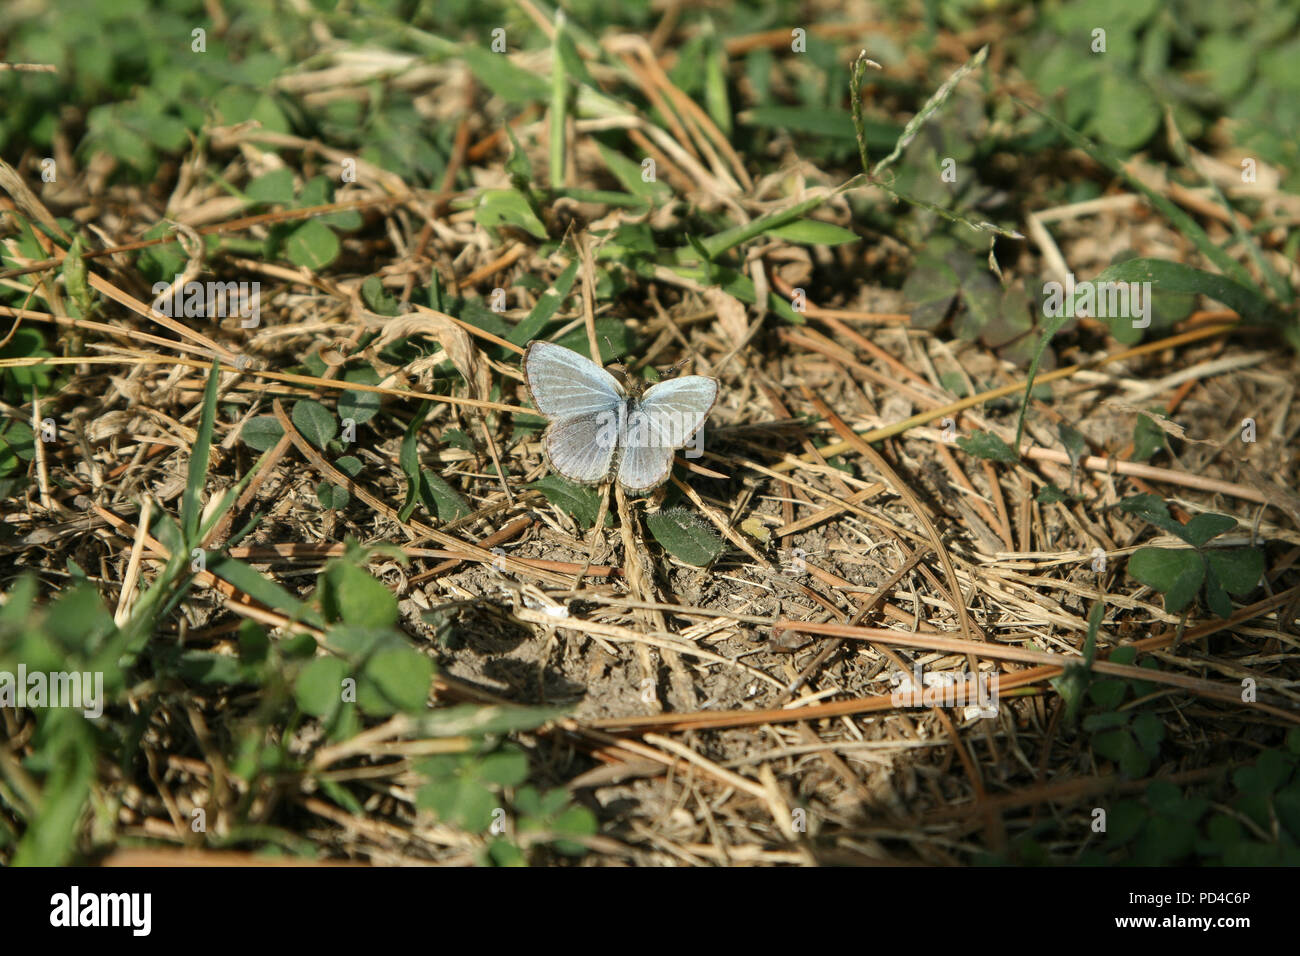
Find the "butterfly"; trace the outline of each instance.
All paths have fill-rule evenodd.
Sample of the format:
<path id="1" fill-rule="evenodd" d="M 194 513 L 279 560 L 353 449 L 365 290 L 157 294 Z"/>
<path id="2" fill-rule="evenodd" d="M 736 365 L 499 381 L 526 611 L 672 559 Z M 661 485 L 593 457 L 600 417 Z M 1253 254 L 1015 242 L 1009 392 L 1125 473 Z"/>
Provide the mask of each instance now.
<path id="1" fill-rule="evenodd" d="M 549 465 L 565 479 L 584 484 L 598 484 L 614 476 L 627 492 L 645 492 L 662 484 L 670 474 L 675 451 L 688 443 L 699 431 L 717 399 L 720 384 L 714 379 L 694 374 L 659 382 L 642 392 L 634 379 L 626 389 L 612 374 L 585 356 L 551 342 L 534 340 L 523 357 L 524 376 L 534 407 L 551 421 L 543 440 Z"/>

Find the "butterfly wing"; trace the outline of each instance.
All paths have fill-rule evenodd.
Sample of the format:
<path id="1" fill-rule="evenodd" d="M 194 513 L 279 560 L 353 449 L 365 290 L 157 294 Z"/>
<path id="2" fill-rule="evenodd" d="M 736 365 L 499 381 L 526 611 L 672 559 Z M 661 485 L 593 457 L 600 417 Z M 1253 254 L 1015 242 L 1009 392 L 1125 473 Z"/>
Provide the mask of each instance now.
<path id="1" fill-rule="evenodd" d="M 589 484 L 602 481 L 608 477 L 618 442 L 618 412 L 601 412 L 594 414 L 552 421 L 545 435 L 544 446 L 551 468 L 570 481 Z"/>
<path id="2" fill-rule="evenodd" d="M 667 479 L 672 465 L 674 451 L 687 443 L 703 424 L 718 396 L 717 380 L 701 376 L 684 376 L 656 384 L 646 391 L 639 404 L 627 416 L 620 439 L 622 454 L 619 465 L 619 482 L 629 491 L 644 491 L 656 487 Z"/>
<path id="3" fill-rule="evenodd" d="M 616 379 L 594 362 L 568 349 L 549 342 L 537 340 L 530 344 L 523 359 L 524 375 L 534 406 L 552 422 L 544 437 L 544 447 L 552 468 L 566 479 L 583 483 L 597 483 L 609 475 L 626 411 L 626 394 Z"/>
<path id="4" fill-rule="evenodd" d="M 524 376 L 534 405 L 543 415 L 554 420 L 563 420 L 616 409 L 626 398 L 625 392 L 615 377 L 591 360 L 573 351 L 550 342 L 535 340 L 529 345 L 523 360 Z"/>

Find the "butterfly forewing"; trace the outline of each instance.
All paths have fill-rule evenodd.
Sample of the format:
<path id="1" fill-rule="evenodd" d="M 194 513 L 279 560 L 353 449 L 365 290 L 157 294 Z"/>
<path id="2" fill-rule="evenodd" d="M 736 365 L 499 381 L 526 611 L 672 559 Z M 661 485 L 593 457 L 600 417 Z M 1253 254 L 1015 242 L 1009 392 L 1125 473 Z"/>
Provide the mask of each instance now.
<path id="1" fill-rule="evenodd" d="M 718 396 L 718 382 L 710 378 L 692 375 L 660 382 L 646 391 L 639 404 L 649 418 L 649 429 L 653 441 L 671 448 L 681 448 L 703 424 Z"/>
<path id="2" fill-rule="evenodd" d="M 614 376 L 589 359 L 561 346 L 546 341 L 534 341 L 527 350 L 523 362 L 526 381 L 535 406 L 542 414 L 557 421 L 618 410 L 625 399 L 625 393 Z"/>

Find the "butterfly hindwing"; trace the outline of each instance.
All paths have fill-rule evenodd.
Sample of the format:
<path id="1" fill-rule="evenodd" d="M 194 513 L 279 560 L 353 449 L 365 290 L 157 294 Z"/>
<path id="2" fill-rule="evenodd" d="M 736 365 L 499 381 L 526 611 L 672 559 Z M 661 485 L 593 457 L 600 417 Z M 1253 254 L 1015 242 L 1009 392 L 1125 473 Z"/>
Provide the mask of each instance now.
<path id="1" fill-rule="evenodd" d="M 591 484 L 603 481 L 609 474 L 618 442 L 617 413 L 603 412 L 595 414 L 554 421 L 547 430 L 544 441 L 547 456 L 552 466 L 561 476 L 572 481 Z"/>
<path id="2" fill-rule="evenodd" d="M 652 445 L 629 445 L 622 449 L 618 471 L 618 480 L 625 490 L 635 492 L 645 491 L 656 487 L 666 480 L 671 469 L 674 455 L 673 449 Z"/>

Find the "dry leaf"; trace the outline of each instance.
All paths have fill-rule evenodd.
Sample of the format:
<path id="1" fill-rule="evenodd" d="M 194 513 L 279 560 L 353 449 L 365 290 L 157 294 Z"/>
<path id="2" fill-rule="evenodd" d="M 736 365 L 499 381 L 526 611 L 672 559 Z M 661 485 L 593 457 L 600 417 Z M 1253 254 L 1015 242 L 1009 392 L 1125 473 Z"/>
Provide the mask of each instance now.
<path id="1" fill-rule="evenodd" d="M 416 306 L 416 311 L 393 317 L 378 316 L 373 313 L 366 313 L 367 323 L 381 323 L 381 334 L 373 344 L 379 351 L 391 342 L 414 335 L 425 335 L 436 341 L 469 385 L 472 397 L 485 401 L 490 394 L 491 380 L 490 370 L 480 357 L 470 335 L 445 314 L 422 306 Z M 442 357 L 433 356 L 414 364 L 409 370 L 414 374 L 442 361 Z"/>

